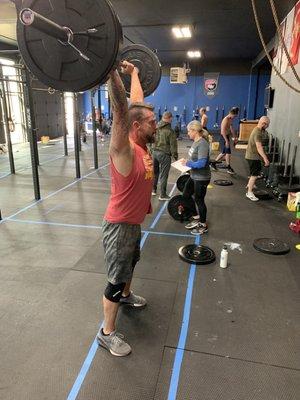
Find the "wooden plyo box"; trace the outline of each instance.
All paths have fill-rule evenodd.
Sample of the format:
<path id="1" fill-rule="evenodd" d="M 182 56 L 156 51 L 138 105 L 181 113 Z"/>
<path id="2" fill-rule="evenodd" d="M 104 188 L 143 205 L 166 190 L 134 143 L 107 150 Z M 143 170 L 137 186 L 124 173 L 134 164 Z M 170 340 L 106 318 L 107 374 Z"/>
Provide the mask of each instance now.
<path id="1" fill-rule="evenodd" d="M 248 141 L 248 140 L 253 129 L 254 129 L 258 122 L 258 120 L 247 120 L 245 121 L 241 121 L 240 123 L 239 132 L 239 136 L 238 140 L 241 141 Z"/>

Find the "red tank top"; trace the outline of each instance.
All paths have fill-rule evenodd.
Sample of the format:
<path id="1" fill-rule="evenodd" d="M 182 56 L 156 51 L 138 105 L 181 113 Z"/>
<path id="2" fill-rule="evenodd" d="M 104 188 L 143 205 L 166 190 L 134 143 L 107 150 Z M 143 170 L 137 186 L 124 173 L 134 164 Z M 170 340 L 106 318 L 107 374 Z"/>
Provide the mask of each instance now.
<path id="1" fill-rule="evenodd" d="M 151 203 L 151 193 L 153 185 L 153 165 L 152 158 L 148 151 L 145 150 L 137 144 L 133 143 L 134 149 L 133 165 L 130 174 L 126 177 L 120 174 L 116 169 L 113 163 L 112 159 L 110 159 L 111 185 L 111 194 L 104 218 L 106 221 L 113 223 L 119 223 L 140 224 L 144 221 L 145 215 L 152 212 Z"/>

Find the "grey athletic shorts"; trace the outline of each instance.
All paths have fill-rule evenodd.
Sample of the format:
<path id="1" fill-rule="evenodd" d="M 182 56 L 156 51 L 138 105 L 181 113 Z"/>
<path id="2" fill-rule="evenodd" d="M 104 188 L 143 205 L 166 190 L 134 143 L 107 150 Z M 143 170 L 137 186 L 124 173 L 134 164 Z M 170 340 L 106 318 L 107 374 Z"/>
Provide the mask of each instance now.
<path id="1" fill-rule="evenodd" d="M 140 257 L 141 225 L 122 223 L 111 223 L 105 220 L 103 222 L 103 235 L 104 257 L 108 275 L 108 281 L 112 284 L 117 284 L 129 281 L 132 277 L 134 266 L 139 261 Z"/>

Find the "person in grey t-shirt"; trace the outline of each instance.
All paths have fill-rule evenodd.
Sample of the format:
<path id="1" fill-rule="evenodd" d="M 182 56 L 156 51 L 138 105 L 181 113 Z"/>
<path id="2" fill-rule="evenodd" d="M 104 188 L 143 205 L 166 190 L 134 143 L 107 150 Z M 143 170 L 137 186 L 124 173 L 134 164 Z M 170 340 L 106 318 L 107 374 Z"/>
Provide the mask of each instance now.
<path id="1" fill-rule="evenodd" d="M 191 233 L 196 235 L 206 233 L 208 229 L 206 218 L 207 218 L 207 208 L 205 202 L 205 196 L 207 191 L 207 187 L 211 178 L 209 163 L 210 150 L 208 141 L 204 137 L 204 131 L 200 122 L 195 120 L 188 124 L 187 128 L 188 130 L 188 135 L 194 142 L 191 147 L 188 154 L 188 160 L 183 159 L 182 164 L 191 168 L 190 173 L 190 177 L 186 183 L 183 193 L 183 197 L 190 197 L 194 194 L 194 198 L 199 214 L 199 221 L 195 220 L 192 221 L 185 226 L 188 229 L 192 229 Z"/>

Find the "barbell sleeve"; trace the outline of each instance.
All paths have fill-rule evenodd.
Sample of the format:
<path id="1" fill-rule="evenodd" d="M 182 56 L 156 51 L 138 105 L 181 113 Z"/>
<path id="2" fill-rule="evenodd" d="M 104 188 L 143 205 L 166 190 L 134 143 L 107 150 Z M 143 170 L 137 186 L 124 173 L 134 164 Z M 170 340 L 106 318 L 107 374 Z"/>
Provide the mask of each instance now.
<path id="1" fill-rule="evenodd" d="M 30 26 L 56 39 L 61 41 L 66 42 L 70 41 L 70 37 L 71 31 L 69 28 L 63 27 L 48 19 L 38 13 L 34 11 L 29 8 L 25 8 L 20 11 L 19 16 L 21 22 L 26 26 Z"/>

